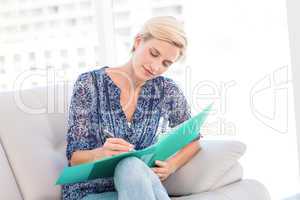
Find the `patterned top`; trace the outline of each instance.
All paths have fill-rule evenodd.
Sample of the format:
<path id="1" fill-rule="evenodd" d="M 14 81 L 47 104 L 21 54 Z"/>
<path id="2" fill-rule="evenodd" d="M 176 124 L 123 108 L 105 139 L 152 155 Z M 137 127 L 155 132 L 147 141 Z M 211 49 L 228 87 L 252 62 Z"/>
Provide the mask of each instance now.
<path id="1" fill-rule="evenodd" d="M 147 81 L 142 87 L 137 103 L 137 107 L 133 114 L 131 123 L 128 122 L 125 114 L 122 109 L 120 102 L 120 90 L 106 73 L 104 69 L 108 67 L 104 67 L 94 71 L 99 92 L 96 94 L 96 88 L 93 81 L 91 72 L 87 72 L 80 75 L 75 83 L 69 109 L 66 156 L 68 160 L 68 164 L 70 167 L 70 159 L 73 152 L 79 150 L 90 150 L 104 145 L 104 136 L 100 133 L 105 129 L 112 133 L 117 137 L 122 138 L 135 146 L 135 149 L 139 150 L 147 147 L 156 142 L 159 134 L 165 132 L 167 127 L 173 127 L 181 123 L 190 118 L 190 109 L 186 99 L 181 91 L 174 81 L 168 78 L 160 76 Z M 73 184 L 66 184 L 62 186 L 62 198 L 65 200 L 75 200 L 83 198 L 86 194 L 114 191 L 113 178 L 102 178 L 95 180 Z M 100 106 L 98 115 L 97 108 L 97 98 L 99 98 Z"/>

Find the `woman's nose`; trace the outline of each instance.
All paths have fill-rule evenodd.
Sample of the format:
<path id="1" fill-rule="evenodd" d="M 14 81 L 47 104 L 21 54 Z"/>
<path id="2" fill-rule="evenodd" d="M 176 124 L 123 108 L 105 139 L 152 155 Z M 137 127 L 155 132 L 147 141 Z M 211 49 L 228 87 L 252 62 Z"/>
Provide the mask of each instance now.
<path id="1" fill-rule="evenodd" d="M 150 68 L 153 74 L 157 74 L 159 71 L 159 67 L 160 69 L 159 64 L 153 63 L 150 65 Z"/>

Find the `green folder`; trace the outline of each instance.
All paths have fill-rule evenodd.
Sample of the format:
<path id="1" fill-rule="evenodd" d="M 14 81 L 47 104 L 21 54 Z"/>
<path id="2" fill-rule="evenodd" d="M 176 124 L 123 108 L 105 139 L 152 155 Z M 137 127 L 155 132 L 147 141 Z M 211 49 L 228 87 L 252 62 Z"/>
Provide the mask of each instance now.
<path id="1" fill-rule="evenodd" d="M 206 118 L 210 110 L 211 110 L 212 104 L 211 104 L 202 111 L 195 116 L 179 125 L 174 128 L 165 134 L 166 135 L 156 143 L 144 149 L 135 151 L 128 152 L 109 157 L 96 161 L 92 162 L 64 168 L 59 177 L 55 185 L 63 184 L 67 184 L 81 182 L 95 179 L 99 178 L 112 177 L 114 173 L 114 170 L 119 161 L 127 157 L 134 156 L 139 158 L 145 162 L 149 167 L 155 166 L 155 160 L 166 160 L 177 152 L 182 148 L 191 142 L 199 136 L 200 129 Z"/>

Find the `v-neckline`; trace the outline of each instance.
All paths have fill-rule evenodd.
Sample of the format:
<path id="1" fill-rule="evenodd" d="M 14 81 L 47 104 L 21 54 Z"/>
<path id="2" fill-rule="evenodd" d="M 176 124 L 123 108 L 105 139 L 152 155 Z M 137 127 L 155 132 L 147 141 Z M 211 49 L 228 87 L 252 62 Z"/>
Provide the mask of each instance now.
<path id="1" fill-rule="evenodd" d="M 131 120 L 128 120 L 128 119 L 123 108 L 121 104 L 120 97 L 121 99 L 121 90 L 112 79 L 108 73 L 106 71 L 107 68 L 110 68 L 107 66 L 103 68 L 104 74 L 107 78 L 107 79 L 111 84 L 111 85 L 117 89 L 118 98 L 117 99 L 118 105 L 121 112 L 121 114 L 126 123 L 129 128 L 131 128 L 132 124 L 134 124 L 134 121 L 135 117 L 139 111 L 140 110 L 139 106 L 141 105 L 142 97 L 144 95 L 145 89 L 149 83 L 149 80 L 145 82 L 141 88 L 141 89 L 138 96 L 136 106 L 133 113 L 132 112 Z"/>

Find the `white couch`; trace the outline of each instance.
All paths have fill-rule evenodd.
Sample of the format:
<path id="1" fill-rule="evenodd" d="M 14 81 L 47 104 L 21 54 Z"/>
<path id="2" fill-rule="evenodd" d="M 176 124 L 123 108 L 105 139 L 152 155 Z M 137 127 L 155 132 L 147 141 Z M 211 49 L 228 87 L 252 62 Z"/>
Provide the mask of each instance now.
<path id="1" fill-rule="evenodd" d="M 10 92 L 0 93 L 0 108 L 1 112 L 0 119 L 0 200 L 56 200 L 60 199 L 60 187 L 54 184 L 61 170 L 66 166 L 65 149 L 65 142 L 67 109 L 70 98 L 71 90 L 69 86 L 56 85 L 48 88 L 39 88 L 15 92 Z M 270 198 L 268 193 L 264 186 L 255 180 L 242 180 L 242 168 L 238 161 L 245 151 L 245 145 L 236 141 L 206 141 L 201 141 L 202 149 L 191 161 L 167 179 L 164 183 L 170 195 L 181 195 L 181 197 L 172 197 L 172 199 L 209 200 L 269 200 Z"/>

